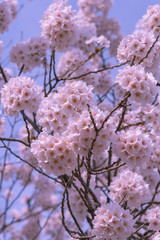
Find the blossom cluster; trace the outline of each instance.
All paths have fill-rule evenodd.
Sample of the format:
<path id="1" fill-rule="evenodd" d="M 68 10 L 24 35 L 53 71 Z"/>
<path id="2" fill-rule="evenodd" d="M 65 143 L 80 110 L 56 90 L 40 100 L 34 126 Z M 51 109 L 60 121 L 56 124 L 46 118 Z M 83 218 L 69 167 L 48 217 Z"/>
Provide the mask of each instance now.
<path id="1" fill-rule="evenodd" d="M 53 142 L 60 141 L 61 138 L 62 144 L 66 144 L 73 153 L 73 158 L 75 158 L 75 154 L 80 154 L 80 156 L 86 156 L 91 146 L 93 140 L 96 136 L 96 134 L 93 123 L 90 116 L 90 112 L 82 109 L 87 106 L 88 103 L 91 107 L 91 114 L 93 114 L 94 120 L 97 128 L 100 128 L 105 118 L 104 112 L 94 105 L 94 96 L 92 92 L 92 87 L 87 85 L 81 81 L 76 82 L 72 82 L 68 82 L 63 86 L 59 86 L 57 89 L 57 93 L 52 94 L 45 98 L 40 105 L 39 109 L 37 113 L 38 123 L 43 127 L 44 131 L 55 132 L 53 137 L 45 133 L 39 135 L 38 140 L 33 141 L 31 148 L 34 155 L 37 159 L 40 166 L 45 168 L 48 172 L 52 172 L 52 169 L 55 175 L 61 175 L 65 173 L 65 170 L 62 166 L 61 161 L 58 156 L 58 161 L 55 159 L 52 163 L 53 157 L 59 155 L 60 153 L 55 152 L 60 142 L 55 149 L 50 149 L 50 145 L 47 140 L 50 136 Z M 95 156 L 99 154 L 105 150 L 108 146 L 108 142 L 112 133 L 112 129 L 106 125 L 105 126 L 97 138 L 94 148 L 94 154 Z M 71 157 L 67 172 L 69 172 L 76 167 L 76 161 L 73 161 L 72 157 Z M 65 159 L 67 155 L 64 152 L 67 150 L 63 147 L 62 155 L 60 155 L 60 158 Z M 40 147 L 40 142 L 47 141 L 46 147 Z M 52 165 L 54 161 L 59 165 L 56 165 Z M 42 135 L 47 137 L 39 137 Z M 48 149 L 50 153 L 46 153 Z M 42 148 L 40 152 L 39 147 Z M 58 172 L 57 168 L 60 169 Z M 56 139 L 53 138 L 56 136 Z M 59 140 L 55 140 L 59 138 Z"/>
<path id="2" fill-rule="evenodd" d="M 93 232 L 96 236 L 95 240 L 96 239 L 106 239 L 110 240 L 113 239 L 118 240 L 123 239 L 127 239 L 133 231 L 133 227 L 135 220 L 133 220 L 132 216 L 129 212 L 129 210 L 125 210 L 122 208 L 116 203 L 112 203 L 111 205 L 109 204 L 103 205 L 95 211 L 95 217 L 93 221 Z"/>
<path id="3" fill-rule="evenodd" d="M 142 176 L 129 170 L 130 169 L 124 169 L 124 170 L 117 175 L 117 176 L 112 179 L 112 182 L 109 188 L 110 192 L 109 191 L 109 196 L 115 201 L 118 203 L 120 203 L 122 201 L 127 201 L 127 204 L 129 208 L 139 208 L 142 203 L 147 202 L 151 199 L 151 193 L 150 195 L 149 185 L 144 181 Z"/>
<path id="4" fill-rule="evenodd" d="M 59 51 L 65 51 L 76 42 L 77 38 L 76 20 L 75 15 L 75 11 L 71 11 L 71 6 L 68 5 L 67 1 L 55 1 L 54 3 L 50 5 L 48 9 L 45 12 L 43 17 L 41 21 L 41 36 L 45 38 L 44 39 L 48 40 L 51 49 L 55 49 Z"/>
<path id="5" fill-rule="evenodd" d="M 122 87 L 123 88 L 131 93 L 131 100 L 139 103 L 144 106 L 148 103 L 152 103 L 157 93 L 158 95 L 158 90 L 156 87 L 157 82 L 152 73 L 146 73 L 143 67 L 139 65 L 137 66 L 127 66 L 122 70 L 120 70 L 118 76 L 117 74 L 116 80 Z"/>
<path id="6" fill-rule="evenodd" d="M 137 64 L 144 58 L 143 62 L 142 60 L 142 65 L 147 66 L 147 67 L 152 65 L 152 63 L 154 56 L 156 52 L 156 44 L 153 49 L 153 50 L 146 59 L 145 57 L 150 48 L 154 42 L 155 40 L 154 36 L 151 33 L 149 34 L 143 31 L 137 30 L 133 34 L 126 36 L 128 37 L 123 38 L 118 47 L 117 52 L 117 58 L 120 63 L 127 61 L 134 61 L 135 64 Z"/>
<path id="7" fill-rule="evenodd" d="M 96 14 L 93 14 L 92 9 L 93 11 L 93 6 L 96 10 L 96 12 L 100 11 L 104 12 L 105 15 L 107 15 L 109 11 L 113 4 L 112 0 L 106 1 L 108 0 L 101 0 L 98 2 L 94 0 L 84 1 L 86 0 L 79 0 L 78 3 L 78 4 L 80 8 L 81 9 L 82 9 L 84 15 L 88 17 L 89 16 L 90 18 L 90 15 L 95 18 L 96 18 Z"/>
<path id="8" fill-rule="evenodd" d="M 148 210 L 147 211 L 145 219 L 146 217 L 146 219 L 149 223 L 149 229 L 157 231 L 159 231 L 160 219 L 160 209 L 157 205 L 157 207 L 152 208 Z"/>
<path id="9" fill-rule="evenodd" d="M 50 132 L 54 131 L 56 132 L 60 132 L 64 131 L 69 123 L 69 119 L 79 112 L 81 113 L 83 109 L 83 108 L 87 106 L 87 104 L 93 104 L 94 102 L 93 86 L 87 86 L 85 82 L 79 81 L 71 81 L 73 82 L 68 82 L 67 81 L 65 85 L 60 85 L 57 89 L 57 93 L 52 93 L 47 96 L 49 97 L 44 98 L 40 105 L 39 110 L 38 108 L 37 115 L 38 123 L 42 126 L 44 130 L 46 130 Z"/>
<path id="10" fill-rule="evenodd" d="M 73 141 L 75 151 L 82 156 L 87 156 L 88 152 L 92 145 L 92 141 L 96 138 L 96 134 L 94 126 L 91 119 L 90 114 L 88 110 L 83 110 L 81 114 L 74 117 L 73 121 L 70 121 L 70 122 L 66 131 L 66 133 L 69 138 L 72 143 Z M 107 149 L 109 144 L 110 136 L 112 133 L 112 129 L 110 129 L 106 124 L 104 127 L 97 138 L 97 140 L 93 148 L 93 153 L 95 157 L 99 155 L 99 154 Z M 97 127 L 98 128 L 100 128 L 102 124 L 105 119 L 104 114 L 104 112 L 100 110 L 96 107 L 92 107 L 91 110 L 92 115 L 93 113 L 94 120 Z M 107 111 L 105 114 L 107 115 Z"/>
<path id="11" fill-rule="evenodd" d="M 87 61 L 86 63 L 87 55 L 85 55 L 83 51 L 77 48 L 73 48 L 69 51 L 65 51 L 67 52 L 61 56 L 60 56 L 57 68 L 58 74 L 59 72 L 60 77 L 64 78 L 69 76 L 69 78 L 77 78 L 87 83 L 87 85 L 93 85 L 96 92 L 100 94 L 107 92 L 108 89 L 112 86 L 113 82 L 112 78 L 109 71 L 101 72 L 96 74 L 91 72 L 98 70 L 96 64 L 95 65 L 94 60 L 92 61 Z M 90 72 L 90 74 L 87 73 Z"/>
<path id="12" fill-rule="evenodd" d="M 122 39 L 122 35 L 120 32 L 120 25 L 118 21 L 114 18 L 109 18 L 108 15 L 109 11 L 113 5 L 113 1 L 111 0 L 103 0 L 99 1 L 91 0 L 87 1 L 83 0 L 79 0 L 78 3 L 80 9 L 78 13 L 78 16 L 81 21 L 79 22 L 84 22 L 84 21 L 89 23 L 96 27 L 96 32 L 92 32 L 92 36 L 89 38 L 89 36 L 85 34 L 86 30 L 86 27 L 83 28 L 83 32 L 85 32 L 80 35 L 87 37 L 89 39 L 96 36 L 97 34 L 99 38 L 100 37 L 103 36 L 102 38 L 110 41 L 110 46 L 109 51 L 111 56 L 116 56 L 117 52 L 117 48 L 119 44 Z M 91 46 L 88 46 L 90 51 Z M 81 39 L 83 42 L 83 37 Z"/>
<path id="13" fill-rule="evenodd" d="M 73 150 L 73 145 L 71 142 L 67 142 L 66 136 L 60 136 L 58 133 L 53 136 L 49 135 L 48 134 L 47 132 L 43 132 L 39 134 L 38 139 L 32 142 L 31 147 L 31 151 L 37 159 L 38 163 L 39 166 L 45 169 L 48 174 L 49 174 L 53 173 L 54 175 L 59 176 L 65 174 L 71 174 L 72 170 L 76 168 L 77 162 L 77 158 L 76 154 Z"/>
<path id="14" fill-rule="evenodd" d="M 3 32 L 8 31 L 8 27 L 11 23 L 15 17 L 16 15 L 17 10 L 16 7 L 17 9 L 17 4 L 18 4 L 17 0 L 5 0 L 0 3 L 0 17 L 1 15 L 0 22 L 0 33 L 5 33 Z"/>
<path id="15" fill-rule="evenodd" d="M 131 129 L 126 132 L 123 131 L 117 134 L 113 145 L 115 150 L 116 155 L 122 159 L 127 165 L 130 169 L 133 169 L 138 166 L 144 169 L 144 168 L 146 168 L 147 161 L 148 163 L 151 155 L 152 149 L 151 139 L 147 135 L 146 133 L 145 135 L 141 129 Z"/>
<path id="16" fill-rule="evenodd" d="M 87 73 L 95 70 L 95 67 L 89 62 L 85 63 L 85 61 L 87 58 L 87 57 L 83 52 L 83 51 L 77 48 L 73 48 L 72 50 L 68 51 L 60 57 L 59 62 L 57 68 L 57 70 L 60 76 L 62 76 L 62 78 L 67 77 L 65 76 L 76 77 L 81 76 L 80 78 L 81 80 L 85 81 L 88 85 L 92 84 L 93 85 L 97 85 L 98 79 L 98 73 L 97 75 L 93 74 L 85 75 Z M 80 75 L 84 75 L 82 76 Z"/>
<path id="17" fill-rule="evenodd" d="M 159 36 L 160 30 L 159 31 L 160 23 L 160 17 L 159 10 L 160 12 L 160 7 L 157 3 L 156 5 L 150 6 L 147 8 L 147 12 L 144 16 L 143 14 L 143 18 L 138 22 L 137 26 L 148 31 L 150 31 L 154 33 L 156 37 Z"/>
<path id="18" fill-rule="evenodd" d="M 19 113 L 19 111 L 23 110 L 27 110 L 32 113 L 33 112 L 38 110 L 39 105 L 42 98 L 41 89 L 34 81 L 34 80 L 29 77 L 25 77 L 19 76 L 21 77 L 10 78 L 9 82 L 5 84 L 1 90 L 1 102 L 4 109 L 6 115 L 18 117 Z"/>
<path id="19" fill-rule="evenodd" d="M 152 236 L 152 240 L 159 240 L 160 238 L 160 233 L 158 232 L 157 232 Z"/>
<path id="20" fill-rule="evenodd" d="M 46 52 L 48 48 L 48 44 L 44 39 L 40 37 L 35 37 L 37 38 L 31 38 L 30 40 L 23 42 L 21 42 L 17 44 L 11 49 L 10 54 L 10 60 L 16 64 L 19 68 L 23 68 L 23 72 L 28 72 L 32 71 L 32 69 L 36 67 L 40 67 L 43 63 L 44 65 L 44 59 L 46 56 Z"/>
<path id="21" fill-rule="evenodd" d="M 80 14 L 80 13 L 77 14 L 78 18 L 77 20 L 78 28 L 78 38 L 76 42 L 74 43 L 74 47 L 77 48 L 78 48 L 84 52 L 84 54 L 88 55 L 96 50 L 94 44 L 90 43 L 86 44 L 86 41 L 92 38 L 93 35 L 96 35 L 96 31 L 97 32 L 95 23 L 91 23 L 87 21 L 84 21 L 84 20 Z"/>

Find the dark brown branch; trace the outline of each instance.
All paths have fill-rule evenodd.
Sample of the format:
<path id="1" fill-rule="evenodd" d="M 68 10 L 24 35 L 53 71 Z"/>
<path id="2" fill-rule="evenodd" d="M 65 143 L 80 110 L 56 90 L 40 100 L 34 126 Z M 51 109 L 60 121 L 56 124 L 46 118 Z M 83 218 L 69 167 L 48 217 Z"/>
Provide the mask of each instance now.
<path id="1" fill-rule="evenodd" d="M 13 138 L 6 138 L 0 137 L 0 140 L 3 141 L 13 142 L 17 142 L 21 143 L 26 146 L 29 147 L 30 145 L 26 143 L 21 140 Z"/>
<path id="2" fill-rule="evenodd" d="M 6 84 L 8 81 L 5 74 L 3 69 L 0 63 L 0 70 L 2 75 L 5 82 Z"/>

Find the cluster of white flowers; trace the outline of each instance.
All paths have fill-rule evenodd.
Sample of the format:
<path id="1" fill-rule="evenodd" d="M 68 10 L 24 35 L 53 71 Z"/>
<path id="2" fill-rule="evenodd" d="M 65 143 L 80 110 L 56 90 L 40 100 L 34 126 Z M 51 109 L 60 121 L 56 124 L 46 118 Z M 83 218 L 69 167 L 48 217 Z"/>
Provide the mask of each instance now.
<path id="1" fill-rule="evenodd" d="M 100 206 L 95 212 L 95 217 L 93 221 L 93 232 L 96 236 L 95 240 L 96 239 L 100 239 L 115 240 L 127 239 L 134 230 L 133 227 L 135 221 L 132 216 L 129 212 L 129 210 L 124 210 L 121 206 L 116 203 L 111 203 L 113 204 L 108 204 Z"/>
<path id="2" fill-rule="evenodd" d="M 150 33 L 146 32 L 142 30 L 137 30 L 131 35 L 126 36 L 128 37 L 123 38 L 118 47 L 117 52 L 117 60 L 121 63 L 127 61 L 134 61 L 135 64 L 138 64 L 143 58 L 142 65 L 146 67 L 152 66 L 152 62 L 155 54 L 157 51 L 157 44 L 155 44 L 150 53 L 146 58 L 146 56 L 148 52 L 153 44 L 155 40 L 155 37 Z"/>
<path id="3" fill-rule="evenodd" d="M 122 39 L 123 35 L 120 32 L 120 25 L 118 21 L 114 18 L 101 18 L 99 22 L 99 24 L 97 24 L 97 28 L 98 36 L 102 35 L 106 36 L 104 37 L 110 41 L 109 52 L 111 56 L 116 56 L 117 54 L 117 49 L 119 44 Z"/>
<path id="4" fill-rule="evenodd" d="M 59 58 L 59 61 L 57 69 L 61 77 L 68 77 L 66 76 L 70 75 L 70 77 L 76 77 L 81 76 L 80 78 L 78 79 L 85 81 L 88 85 L 90 84 L 94 85 L 93 86 L 97 84 L 99 75 L 97 74 L 91 74 L 85 75 L 87 73 L 91 71 L 95 71 L 97 69 L 89 62 L 85 63 L 85 61 L 87 58 L 87 57 L 81 50 L 77 48 L 73 48 L 71 51 L 67 51 L 66 53 Z"/>
<path id="5" fill-rule="evenodd" d="M 48 172 L 52 172 L 56 175 L 61 175 L 65 173 L 64 164 L 60 164 L 61 161 L 56 159 L 57 167 L 54 163 L 53 167 L 54 158 L 56 158 L 57 154 L 54 149 L 51 149 L 51 153 L 46 152 L 44 147 L 41 148 L 39 142 L 43 135 L 45 135 L 44 145 L 46 141 L 47 147 L 50 136 L 54 142 L 56 134 L 60 133 L 62 135 L 57 135 L 56 140 L 59 136 L 60 140 L 61 141 L 68 145 L 74 156 L 75 156 L 75 153 L 83 156 L 87 155 L 92 143 L 93 139 L 95 138 L 96 134 L 92 120 L 90 114 L 88 110 L 83 110 L 84 107 L 87 107 L 87 103 L 91 105 L 91 112 L 92 114 L 97 128 L 100 128 L 105 118 L 108 114 L 108 112 L 101 111 L 98 107 L 92 107 L 92 105 L 94 102 L 94 96 L 92 92 L 93 87 L 87 86 L 83 81 L 76 82 L 68 82 L 64 85 L 57 87 L 57 93 L 50 94 L 48 97 L 43 100 L 41 104 L 37 113 L 38 123 L 42 126 L 44 130 L 50 132 L 54 131 L 55 135 L 54 136 L 47 135 L 44 133 L 39 135 L 38 140 L 34 141 L 32 145 L 32 151 L 37 159 L 39 163 L 39 165 L 44 167 Z M 108 148 L 108 143 L 113 133 L 113 129 L 109 125 L 105 124 L 103 128 L 100 132 L 98 136 L 93 150 L 95 155 L 97 156 Z M 77 166 L 73 164 L 73 166 L 67 167 L 66 172 L 70 172 Z M 62 155 L 65 150 L 62 151 Z M 62 160 L 64 156 L 61 156 Z M 46 140 L 47 137 L 48 136 L 48 140 Z"/>
<path id="6" fill-rule="evenodd" d="M 152 129 L 157 127 L 159 125 L 160 117 L 159 109 L 159 105 L 157 106 L 152 105 L 148 105 L 143 111 L 144 115 L 143 118 L 148 125 L 152 127 Z"/>
<path id="7" fill-rule="evenodd" d="M 16 12 L 17 2 L 18 4 L 17 0 L 5 0 L 0 3 L 0 33 L 5 33 L 3 32 L 8 31 L 8 27 L 14 18 L 15 18 Z"/>
<path id="8" fill-rule="evenodd" d="M 96 21 L 97 16 L 96 15 L 97 12 L 101 11 L 106 16 L 108 13 L 113 4 L 112 0 L 102 0 L 98 1 L 94 0 L 87 0 L 89 1 L 83 0 L 79 0 L 78 3 L 79 6 L 81 10 L 86 17 L 88 17 L 93 20 Z M 95 9 L 96 13 L 93 11 L 93 7 Z"/>
<path id="9" fill-rule="evenodd" d="M 160 120 L 159 106 L 160 100 L 158 96 L 157 100 L 157 104 L 155 105 L 150 105 L 148 104 L 145 109 L 144 107 L 142 112 L 143 116 L 143 121 L 145 121 L 145 125 L 151 128 L 152 130 L 151 136 L 152 134 L 154 138 L 155 134 L 156 135 L 155 133 L 158 133 L 159 136 L 160 128 L 159 122 Z"/>
<path id="10" fill-rule="evenodd" d="M 60 85 L 57 89 L 57 93 L 53 93 L 51 94 L 42 101 L 38 110 L 37 115 L 38 122 L 43 128 L 45 130 L 52 132 L 52 131 L 61 132 L 65 130 L 68 124 L 69 119 L 76 113 L 81 112 L 83 109 L 88 104 L 92 105 L 94 102 L 93 86 L 88 86 L 82 81 L 75 81 L 73 82 L 69 81 L 64 85 Z"/>
<path id="11" fill-rule="evenodd" d="M 147 202 L 151 199 L 151 193 L 150 195 L 149 185 L 144 181 L 142 176 L 137 174 L 138 173 L 133 172 L 128 169 L 124 169 L 123 171 L 119 173 L 116 177 L 113 178 L 110 186 L 109 187 L 110 192 L 109 193 L 109 197 L 111 198 L 118 203 L 122 202 L 123 201 L 127 201 L 127 206 L 132 209 L 134 208 L 138 208 L 140 207 L 142 203 Z"/>
<path id="12" fill-rule="evenodd" d="M 56 49 L 56 50 L 61 52 L 65 51 L 69 48 L 74 45 L 78 38 L 77 25 L 75 15 L 75 11 L 71 11 L 71 6 L 69 6 L 67 1 L 65 1 L 59 0 L 61 1 L 56 1 L 48 7 L 48 8 L 45 12 L 43 17 L 41 21 L 41 36 L 45 38 L 49 43 L 51 49 Z"/>
<path id="13" fill-rule="evenodd" d="M 4 117 L 1 117 L 0 120 L 0 135 L 4 135 L 5 129 L 5 127 L 6 121 Z M 2 114 L 1 110 L 0 112 L 0 116 Z"/>
<path id="14" fill-rule="evenodd" d="M 156 168 L 154 168 L 150 165 L 153 163 L 149 162 L 146 167 L 145 169 L 140 168 L 138 167 L 136 168 L 136 172 L 140 175 L 142 175 L 144 180 L 148 185 L 149 183 L 149 187 L 151 194 L 154 194 L 155 190 L 155 188 L 157 185 L 159 181 L 159 176 L 158 169 Z"/>
<path id="15" fill-rule="evenodd" d="M 136 109 L 132 109 L 132 111 L 130 111 L 126 112 L 125 116 L 124 117 L 124 124 L 135 124 L 139 122 L 141 122 L 142 118 L 141 120 L 141 113 L 142 115 L 141 108 L 142 107 L 137 107 L 137 105 L 136 106 L 137 108 Z"/>
<path id="16" fill-rule="evenodd" d="M 3 85 L 3 87 L 1 90 L 1 102 L 4 109 L 5 114 L 10 116 L 14 116 L 18 117 L 19 113 L 19 111 L 23 110 L 27 110 L 32 113 L 32 112 L 36 112 L 42 99 L 41 87 L 40 87 L 36 84 L 34 80 L 29 77 L 25 77 L 19 76 L 21 77 L 10 78 L 9 82 Z"/>
<path id="17" fill-rule="evenodd" d="M 154 33 L 156 37 L 157 36 L 160 36 L 160 5 L 156 4 L 157 5 L 149 6 L 148 5 L 147 12 L 144 16 L 143 14 L 143 18 L 138 22 L 137 27 L 141 27 L 141 28 L 146 30 L 147 32 L 150 31 Z"/>
<path id="18" fill-rule="evenodd" d="M 90 23 L 84 20 L 80 13 L 78 13 L 78 23 L 77 21 L 78 27 L 78 39 L 75 43 L 74 46 L 75 48 L 79 48 L 81 50 L 87 55 L 91 53 L 95 52 L 95 48 L 93 44 L 86 44 L 86 40 L 90 39 L 93 35 L 96 35 L 96 28 L 95 23 Z"/>
<path id="19" fill-rule="evenodd" d="M 102 18 L 100 22 L 101 24 L 100 23 L 97 27 L 98 35 L 101 36 L 99 35 L 104 35 L 107 39 L 111 40 L 111 39 L 113 40 L 119 38 L 121 34 L 119 33 L 120 31 L 120 25 L 118 21 L 114 18 Z M 114 35 L 114 39 L 113 37 Z"/>
<path id="20" fill-rule="evenodd" d="M 78 4 L 80 8 L 78 15 L 83 21 L 88 22 L 93 24 L 94 23 L 96 27 L 96 33 L 92 33 L 92 36 L 87 36 L 87 40 L 88 40 L 93 36 L 96 35 L 99 37 L 102 35 L 108 40 L 110 41 L 110 48 L 109 50 L 112 56 L 116 56 L 117 52 L 117 48 L 122 38 L 122 34 L 120 32 L 120 25 L 118 21 L 114 18 L 108 18 L 108 13 L 113 4 L 112 0 L 101 0 L 97 2 L 98 1 L 92 0 L 87 1 L 85 0 L 78 0 Z M 88 46 L 90 50 L 93 43 Z M 108 48 L 108 43 L 107 46 Z"/>
<path id="21" fill-rule="evenodd" d="M 154 77 L 152 73 L 146 73 L 144 69 L 141 65 L 137 65 L 139 66 L 126 66 L 123 70 L 119 70 L 119 74 L 117 75 L 116 80 L 122 87 L 123 88 L 131 93 L 131 100 L 132 100 L 139 103 L 144 106 L 148 103 L 152 103 L 155 97 L 158 92 L 158 90 L 156 86 L 157 82 Z"/>
<path id="22" fill-rule="evenodd" d="M 10 7 L 11 8 L 12 18 L 14 19 L 15 18 L 17 14 L 17 10 L 18 0 L 5 0 Z"/>
<path id="23" fill-rule="evenodd" d="M 114 140 L 113 146 L 116 154 L 118 156 L 122 159 L 122 161 L 126 162 L 127 166 L 132 169 L 138 166 L 144 168 L 146 167 L 146 164 L 149 160 L 151 155 L 152 149 L 152 147 L 151 140 L 147 134 L 144 134 L 142 130 L 137 128 L 138 129 L 131 129 L 126 132 L 124 131 L 117 133 L 117 137 Z"/>
<path id="24" fill-rule="evenodd" d="M 149 228 L 150 230 L 159 231 L 160 223 L 160 207 L 158 206 L 153 208 L 152 208 L 148 210 L 147 210 L 145 218 L 149 223 Z"/>
<path id="25" fill-rule="evenodd" d="M 94 36 L 92 36 L 88 41 L 87 39 L 86 44 L 90 44 L 93 43 L 95 47 L 99 46 L 97 47 L 103 47 L 108 48 L 110 44 L 110 41 L 109 41 L 102 35 L 98 37 Z"/>
<path id="26" fill-rule="evenodd" d="M 152 237 L 152 240 L 160 240 L 160 232 L 156 232 Z"/>
<path id="27" fill-rule="evenodd" d="M 9 25 L 12 21 L 12 16 L 10 6 L 6 3 L 8 2 L 4 1 L 0 3 L 0 12 L 1 16 L 0 23 L 0 32 L 3 33 L 8 30 L 8 27 Z"/>
<path id="28" fill-rule="evenodd" d="M 37 159 L 39 167 L 41 167 L 46 170 L 47 174 L 52 174 L 52 173 L 57 176 L 63 175 L 66 174 L 71 174 L 72 170 L 74 170 L 77 165 L 77 156 L 75 152 L 73 150 L 73 144 L 68 141 L 67 140 L 67 136 L 60 136 L 58 133 L 53 136 L 48 134 L 47 132 L 43 132 L 39 134 L 38 139 L 33 141 L 31 145 L 31 151 Z"/>
<path id="29" fill-rule="evenodd" d="M 73 144 L 74 148 L 77 153 L 83 156 L 87 156 L 89 150 L 92 144 L 93 139 L 96 137 L 96 134 L 93 123 L 91 119 L 90 114 L 88 110 L 83 110 L 81 114 L 74 117 L 74 118 L 71 122 L 70 120 L 68 127 L 66 131 L 66 135 L 68 136 L 70 140 Z M 94 156 L 98 156 L 101 152 L 105 151 L 108 147 L 109 142 L 110 138 L 110 130 L 107 126 L 107 124 L 106 123 L 101 131 L 100 131 L 94 146 L 93 150 Z M 108 112 L 104 112 L 102 111 L 97 107 L 93 107 L 90 109 L 95 123 L 97 128 L 100 128 L 105 118 L 108 114 Z"/>
<path id="30" fill-rule="evenodd" d="M 47 41 L 40 37 L 34 37 L 36 38 L 31 38 L 30 40 L 23 42 L 19 43 L 14 46 L 13 47 L 10 52 L 10 60 L 16 64 L 19 68 L 23 67 L 23 72 L 28 72 L 32 71 L 33 68 L 41 66 L 44 63 L 43 60 L 46 55 L 46 52 L 48 48 L 48 46 Z"/>

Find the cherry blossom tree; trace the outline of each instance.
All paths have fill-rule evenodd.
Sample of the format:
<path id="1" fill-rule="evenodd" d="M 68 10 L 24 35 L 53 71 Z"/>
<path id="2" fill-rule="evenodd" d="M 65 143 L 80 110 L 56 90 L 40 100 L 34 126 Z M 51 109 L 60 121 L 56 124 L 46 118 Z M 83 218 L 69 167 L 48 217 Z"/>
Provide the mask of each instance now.
<path id="1" fill-rule="evenodd" d="M 160 79 L 159 61 L 160 57 L 160 5 L 148 6 L 144 15 L 135 26 L 135 32 L 125 37 L 121 32 L 119 22 L 114 18 L 110 18 L 108 14 L 113 5 L 112 0 L 78 0 L 79 10 L 73 10 L 67 0 L 54 0 L 44 13 L 40 22 L 41 28 L 41 35 L 32 37 L 26 41 L 22 41 L 13 46 L 9 54 L 10 62 L 17 70 L 19 74 L 14 74 L 11 68 L 4 66 L 1 57 L 0 62 L 0 98 L 1 102 L 0 123 L 0 239 L 11 240 L 33 240 L 37 239 L 68 240 L 78 239 L 89 240 L 156 240 L 160 239 L 160 99 L 159 95 Z M 18 0 L 1 0 L 0 5 L 0 34 L 6 32 L 18 14 Z M 39 81 L 30 74 L 38 68 L 43 72 L 39 77 Z M 3 52 L 3 41 L 0 41 L 0 58 Z M 112 70 L 117 69 L 117 76 L 113 77 Z"/>

